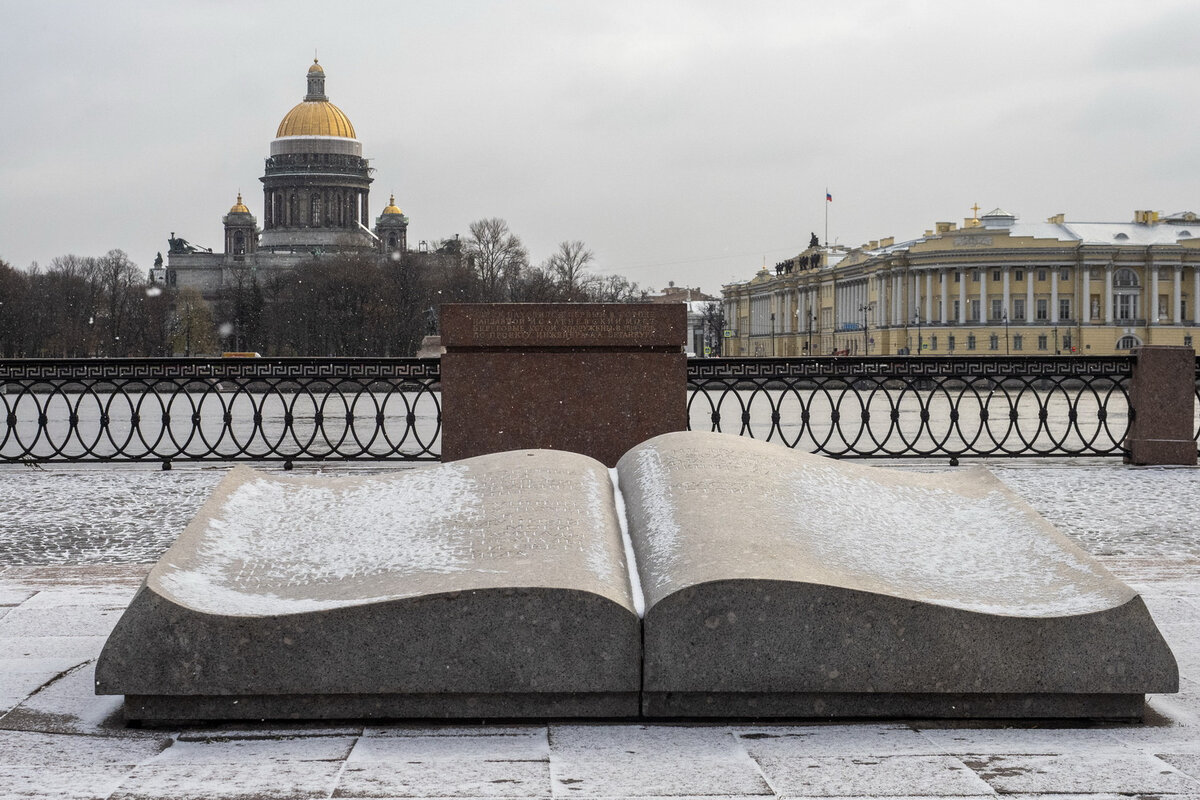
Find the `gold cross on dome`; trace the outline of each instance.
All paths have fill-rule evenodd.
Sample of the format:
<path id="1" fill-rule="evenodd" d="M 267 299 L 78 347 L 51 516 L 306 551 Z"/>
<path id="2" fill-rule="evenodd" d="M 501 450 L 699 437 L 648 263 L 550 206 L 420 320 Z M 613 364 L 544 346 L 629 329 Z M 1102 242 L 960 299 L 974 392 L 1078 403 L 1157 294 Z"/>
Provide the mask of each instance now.
<path id="1" fill-rule="evenodd" d="M 978 212 L 980 208 L 977 203 L 976 204 L 972 206 L 972 207 L 974 214 L 974 218 L 978 220 Z"/>

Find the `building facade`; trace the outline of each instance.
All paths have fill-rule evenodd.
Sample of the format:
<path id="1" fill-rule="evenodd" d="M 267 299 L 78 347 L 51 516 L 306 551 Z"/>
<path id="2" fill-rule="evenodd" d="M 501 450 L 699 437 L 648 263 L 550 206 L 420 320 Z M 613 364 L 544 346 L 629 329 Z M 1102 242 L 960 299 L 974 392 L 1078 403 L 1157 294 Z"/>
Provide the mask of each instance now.
<path id="1" fill-rule="evenodd" d="M 1157 212 L 1136 211 L 1132 222 L 1070 222 L 1061 213 L 1041 223 L 1024 223 L 1001 209 L 963 220 L 963 226 L 941 221 L 919 238 L 899 243 L 887 238 L 854 248 L 812 244 L 799 255 L 756 274 L 750 281 L 723 286 L 726 322 L 725 356 L 861 355 L 960 355 L 1115 354 L 1143 345 L 1194 345 L 1193 335 L 1200 322 L 1200 218 L 1190 211 L 1161 217 Z"/>
<path id="2" fill-rule="evenodd" d="M 303 100 L 285 114 L 270 145 L 263 176 L 263 208 L 262 229 L 240 195 L 224 218 L 224 252 L 216 253 L 171 234 L 166 263 L 156 260 L 150 279 L 174 287 L 191 287 L 212 298 L 234 279 L 244 279 L 247 272 L 261 280 L 273 272 L 289 270 L 306 261 L 336 256 L 387 257 L 401 261 L 407 251 L 407 218 L 391 199 L 370 229 L 367 224 L 370 220 L 369 196 L 372 171 L 349 117 L 326 96 L 324 68 L 314 59 L 305 76 L 307 90 Z"/>

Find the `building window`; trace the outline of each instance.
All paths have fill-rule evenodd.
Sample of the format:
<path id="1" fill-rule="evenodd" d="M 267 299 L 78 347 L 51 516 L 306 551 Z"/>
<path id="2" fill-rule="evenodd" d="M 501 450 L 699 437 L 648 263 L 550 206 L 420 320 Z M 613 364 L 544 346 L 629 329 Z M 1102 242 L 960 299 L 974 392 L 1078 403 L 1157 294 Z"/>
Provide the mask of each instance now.
<path id="1" fill-rule="evenodd" d="M 990 319 L 994 320 L 998 320 L 1002 318 L 1003 304 L 1001 299 L 993 299 L 991 302 L 991 314 Z"/>
<path id="2" fill-rule="evenodd" d="M 976 269 L 971 271 L 972 282 L 980 282 L 980 270 Z"/>
<path id="3" fill-rule="evenodd" d="M 1130 288 L 1139 286 L 1137 275 L 1133 270 L 1127 268 L 1123 268 L 1116 271 L 1113 277 L 1113 284 L 1115 287 Z"/>
<path id="4" fill-rule="evenodd" d="M 993 270 L 992 274 L 992 278 L 993 282 L 1002 282 L 1002 274 L 1000 270 Z"/>
<path id="5" fill-rule="evenodd" d="M 1044 282 L 1047 278 L 1047 269 L 1041 268 L 1037 270 L 1037 281 Z"/>
<path id="6" fill-rule="evenodd" d="M 1019 282 L 1024 280 L 1024 269 L 1016 269 L 1014 272 L 1014 280 Z"/>
<path id="7" fill-rule="evenodd" d="M 994 351 L 998 350 L 999 342 L 999 336 L 996 334 L 991 334 L 989 337 L 989 349 Z"/>
<path id="8" fill-rule="evenodd" d="M 967 350 L 975 350 L 976 344 L 976 338 L 974 334 L 969 334 L 967 338 Z"/>
<path id="9" fill-rule="evenodd" d="M 1048 319 L 1048 299 L 1036 299 L 1036 319 L 1040 321 L 1044 321 Z"/>
<path id="10" fill-rule="evenodd" d="M 1184 347 L 1193 347 L 1193 336 L 1189 334 L 1184 336 Z"/>
<path id="11" fill-rule="evenodd" d="M 1068 352 L 1073 352 L 1074 350 L 1072 343 L 1072 337 L 1070 333 L 1064 333 L 1062 341 L 1062 349 Z"/>
<path id="12" fill-rule="evenodd" d="M 1013 298 L 1013 319 L 1022 321 L 1026 319 L 1025 298 Z"/>
<path id="13" fill-rule="evenodd" d="M 976 299 L 969 301 L 969 306 L 970 320 L 974 322 L 980 322 L 980 301 Z"/>
<path id="14" fill-rule="evenodd" d="M 1140 343 L 1136 336 L 1128 335 L 1118 340 L 1115 350 L 1128 350 L 1139 346 Z"/>
<path id="15" fill-rule="evenodd" d="M 1012 349 L 1016 351 L 1021 351 L 1023 348 L 1023 337 L 1021 334 L 1017 334 L 1012 337 Z"/>
<path id="16" fill-rule="evenodd" d="M 953 352 L 955 348 L 956 339 L 954 335 L 948 335 L 947 342 L 949 351 Z"/>
<path id="17" fill-rule="evenodd" d="M 954 282 L 957 283 L 961 282 L 961 272 L 959 271 L 955 271 L 954 274 Z"/>
<path id="18" fill-rule="evenodd" d="M 1138 295 L 1135 293 L 1118 293 L 1114 295 L 1115 310 L 1115 317 L 1120 320 L 1132 320 L 1136 318 L 1137 304 Z"/>
<path id="19" fill-rule="evenodd" d="M 1048 337 L 1044 334 L 1038 336 L 1038 350 L 1044 351 L 1048 349 Z"/>
<path id="20" fill-rule="evenodd" d="M 1059 320 L 1072 320 L 1071 311 L 1071 298 L 1059 298 Z"/>
<path id="21" fill-rule="evenodd" d="M 929 348 L 932 352 L 937 350 L 937 336 L 933 334 L 930 338 L 930 343 Z"/>
<path id="22" fill-rule="evenodd" d="M 1063 267 L 1060 271 L 1060 277 L 1059 275 L 1061 281 L 1070 281 L 1070 268 Z"/>
<path id="23" fill-rule="evenodd" d="M 953 307 L 954 321 L 957 322 L 960 318 L 960 300 L 953 300 Z"/>

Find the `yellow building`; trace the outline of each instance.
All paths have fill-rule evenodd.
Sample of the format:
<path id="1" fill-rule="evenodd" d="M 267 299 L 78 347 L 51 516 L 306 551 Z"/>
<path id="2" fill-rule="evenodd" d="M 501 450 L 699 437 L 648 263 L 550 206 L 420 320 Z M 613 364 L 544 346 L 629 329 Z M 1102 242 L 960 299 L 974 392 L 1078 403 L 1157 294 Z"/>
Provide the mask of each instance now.
<path id="1" fill-rule="evenodd" d="M 725 356 L 865 355 L 1073 354 L 1106 355 L 1143 345 L 1193 345 L 1193 332 L 1200 324 L 1200 216 L 1188 211 L 1161 217 L 1157 212 L 1137 211 L 1132 222 L 1070 222 L 1061 213 L 1041 223 L 1026 223 L 998 208 L 990 213 L 966 219 L 961 226 L 941 221 L 919 238 L 897 243 L 891 237 L 854 248 L 814 244 L 795 257 L 757 273 L 751 280 L 722 287 L 726 321 Z"/>

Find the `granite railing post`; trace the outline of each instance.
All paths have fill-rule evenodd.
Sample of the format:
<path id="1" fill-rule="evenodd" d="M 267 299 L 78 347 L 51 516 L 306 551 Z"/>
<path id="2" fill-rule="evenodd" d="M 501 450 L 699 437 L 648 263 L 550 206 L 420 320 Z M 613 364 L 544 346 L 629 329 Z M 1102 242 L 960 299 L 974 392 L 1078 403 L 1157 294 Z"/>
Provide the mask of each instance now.
<path id="1" fill-rule="evenodd" d="M 1131 415 L 1125 446 L 1128 451 L 1125 462 L 1140 465 L 1197 465 L 1197 444 L 1193 434 L 1196 370 L 1195 351 L 1190 347 L 1166 346 L 1146 346 L 1134 350 L 1136 358 L 1129 396 Z"/>

